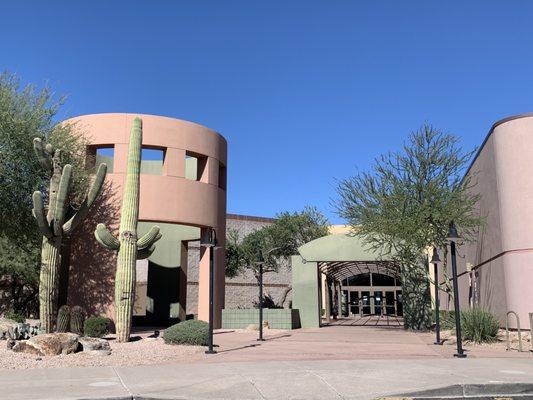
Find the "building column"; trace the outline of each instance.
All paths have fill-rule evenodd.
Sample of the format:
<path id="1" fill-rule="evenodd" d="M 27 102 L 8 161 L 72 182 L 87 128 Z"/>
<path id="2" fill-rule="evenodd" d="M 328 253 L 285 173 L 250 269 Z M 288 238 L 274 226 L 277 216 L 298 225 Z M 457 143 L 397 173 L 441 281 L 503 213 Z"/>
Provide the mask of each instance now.
<path id="1" fill-rule="evenodd" d="M 320 293 L 320 289 L 322 282 L 322 277 L 318 270 L 318 266 L 316 262 L 308 262 L 304 263 L 301 257 L 298 255 L 291 258 L 293 305 L 293 309 L 298 310 L 300 322 L 302 328 L 315 328 L 320 327 L 322 303 Z"/>
<path id="2" fill-rule="evenodd" d="M 342 294 L 341 281 L 336 281 L 338 282 L 337 289 L 337 293 L 338 305 L 337 303 L 338 311 L 338 318 L 341 318 L 342 316 Z"/>
<path id="3" fill-rule="evenodd" d="M 200 247 L 199 275 L 198 282 L 198 320 L 209 321 L 209 284 L 210 278 L 209 273 L 210 265 L 210 252 L 214 251 L 214 299 L 213 297 L 214 313 L 213 324 L 216 329 L 221 327 L 222 310 L 224 303 L 225 278 L 224 257 L 224 238 L 218 238 L 219 241 L 217 249 L 206 247 Z M 211 229 L 209 228 L 202 228 L 202 238 L 204 229 Z"/>
<path id="4" fill-rule="evenodd" d="M 326 322 L 330 322 L 331 317 L 330 302 L 330 289 L 327 275 L 324 274 L 324 280 L 325 300 L 325 316 Z"/>

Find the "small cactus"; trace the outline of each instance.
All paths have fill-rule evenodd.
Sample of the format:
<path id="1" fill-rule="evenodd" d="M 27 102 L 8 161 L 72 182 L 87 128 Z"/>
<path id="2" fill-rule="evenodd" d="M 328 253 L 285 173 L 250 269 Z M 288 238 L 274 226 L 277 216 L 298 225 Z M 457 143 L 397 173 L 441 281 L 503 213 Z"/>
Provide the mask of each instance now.
<path id="1" fill-rule="evenodd" d="M 79 306 L 75 306 L 71 308 L 70 319 L 70 330 L 71 332 L 79 335 L 83 335 L 84 329 L 85 316 L 85 312 L 83 308 Z"/>
<path id="2" fill-rule="evenodd" d="M 67 332 L 69 331 L 70 323 L 70 313 L 71 311 L 69 306 L 68 305 L 64 305 L 59 308 L 57 318 L 57 322 L 56 331 L 59 332 Z"/>

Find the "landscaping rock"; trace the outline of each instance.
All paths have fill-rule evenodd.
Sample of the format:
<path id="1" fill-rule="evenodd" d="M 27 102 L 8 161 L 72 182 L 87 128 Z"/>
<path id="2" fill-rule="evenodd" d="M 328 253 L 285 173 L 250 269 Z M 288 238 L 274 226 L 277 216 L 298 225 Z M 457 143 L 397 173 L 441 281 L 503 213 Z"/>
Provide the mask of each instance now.
<path id="1" fill-rule="evenodd" d="M 69 354 L 77 351 L 79 344 L 78 340 L 79 336 L 72 333 L 53 333 L 49 334 L 43 334 L 35 336 L 27 340 L 18 342 L 13 346 L 12 350 L 16 352 L 22 352 L 44 356 L 50 356 L 62 354 Z"/>
<path id="2" fill-rule="evenodd" d="M 96 338 L 85 337 L 81 337 L 80 339 L 79 337 L 79 343 L 81 344 L 82 350 L 83 351 L 110 351 L 110 346 L 108 341 L 104 339 Z"/>
<path id="3" fill-rule="evenodd" d="M 9 350 L 11 350 L 14 346 L 16 343 L 16 341 L 12 339 L 7 339 L 7 343 L 6 343 L 8 351 Z"/>
<path id="4" fill-rule="evenodd" d="M 91 356 L 107 356 L 111 354 L 111 350 L 89 350 L 91 351 L 87 351 L 86 353 Z M 85 351 L 84 352 L 85 354 Z"/>
<path id="5" fill-rule="evenodd" d="M 30 354 L 41 355 L 41 351 L 31 345 L 28 345 L 28 341 L 26 340 L 22 340 L 24 341 L 20 341 L 16 342 L 12 349 L 12 351 L 17 352 L 22 352 Z"/>
<path id="6" fill-rule="evenodd" d="M 10 319 L 4 318 L 0 318 L 0 338 L 1 340 L 5 340 L 9 338 L 8 334 L 9 330 L 15 327 L 18 323 L 15 321 Z"/>

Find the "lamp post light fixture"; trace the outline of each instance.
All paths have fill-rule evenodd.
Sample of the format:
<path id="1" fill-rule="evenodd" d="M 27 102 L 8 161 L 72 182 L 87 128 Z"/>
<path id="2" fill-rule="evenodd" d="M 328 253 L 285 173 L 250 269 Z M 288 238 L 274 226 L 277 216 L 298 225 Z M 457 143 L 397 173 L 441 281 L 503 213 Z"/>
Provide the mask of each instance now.
<path id="1" fill-rule="evenodd" d="M 467 356 L 464 352 L 462 345 L 462 337 L 461 326 L 460 309 L 459 298 L 458 279 L 456 259 L 456 241 L 460 238 L 458 234 L 457 230 L 453 221 L 450 222 L 448 236 L 447 238 L 450 243 L 451 254 L 452 272 L 454 299 L 455 321 L 456 328 L 457 348 L 457 353 L 453 356 L 460 358 L 464 358 Z"/>
<path id="2" fill-rule="evenodd" d="M 443 345 L 443 342 L 440 337 L 440 312 L 439 289 L 438 266 L 441 262 L 437 248 L 433 246 L 433 251 L 431 261 L 434 267 L 434 276 L 435 298 L 435 319 L 436 323 L 435 327 L 436 335 L 436 341 L 433 343 L 436 345 Z"/>
<path id="3" fill-rule="evenodd" d="M 208 326 L 209 324 L 208 333 L 208 350 L 205 351 L 206 354 L 215 354 L 216 352 L 213 348 L 213 336 L 214 302 L 214 254 L 217 244 L 216 232 L 214 228 L 208 228 L 210 229 L 205 229 L 200 242 L 201 246 L 209 250 L 209 317 Z"/>
<path id="4" fill-rule="evenodd" d="M 265 261 L 263 255 L 262 251 L 260 249 L 256 263 L 259 267 L 259 337 L 256 341 L 264 341 L 263 334 L 263 266 Z"/>

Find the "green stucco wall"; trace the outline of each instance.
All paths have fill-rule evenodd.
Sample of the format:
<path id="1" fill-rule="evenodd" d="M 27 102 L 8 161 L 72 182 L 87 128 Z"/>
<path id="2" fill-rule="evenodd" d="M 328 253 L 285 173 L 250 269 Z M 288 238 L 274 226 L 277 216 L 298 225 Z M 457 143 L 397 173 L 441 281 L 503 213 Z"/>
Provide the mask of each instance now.
<path id="1" fill-rule="evenodd" d="M 153 254 L 150 256 L 149 261 L 164 267 L 174 268 L 180 266 L 181 248 L 181 241 L 194 240 L 198 240 L 200 236 L 200 228 L 190 226 L 157 222 L 158 223 L 139 221 L 138 226 L 138 236 L 140 237 L 146 233 L 154 225 L 158 225 L 162 234 L 162 238 L 155 244 L 156 248 Z"/>
<path id="2" fill-rule="evenodd" d="M 292 285 L 293 299 L 292 308 L 298 310 L 300 319 L 301 327 L 303 328 L 320 327 L 319 300 L 319 280 L 318 267 L 316 262 L 308 262 L 304 264 L 300 255 L 291 257 L 292 273 Z"/>
<path id="3" fill-rule="evenodd" d="M 253 324 L 258 325 L 259 323 L 259 309 L 222 309 L 222 329 L 243 329 Z M 300 327 L 298 315 L 298 310 L 292 309 L 263 309 L 263 320 L 268 322 L 269 329 L 295 329 Z"/>

